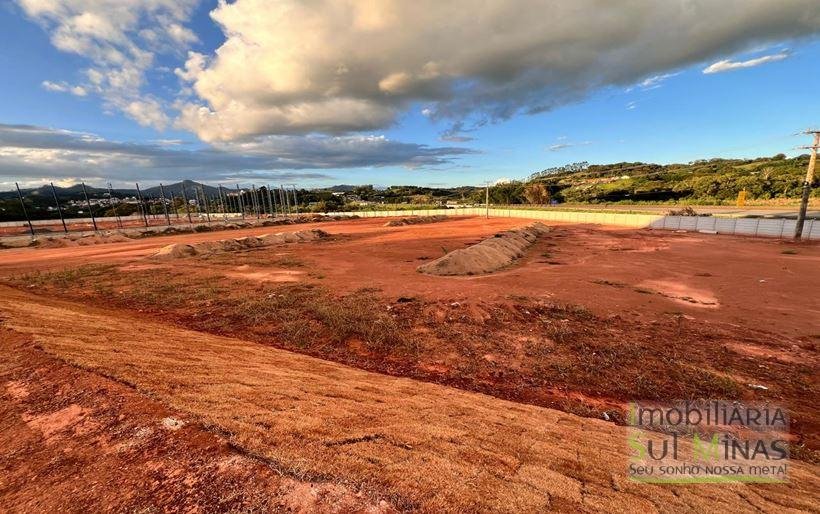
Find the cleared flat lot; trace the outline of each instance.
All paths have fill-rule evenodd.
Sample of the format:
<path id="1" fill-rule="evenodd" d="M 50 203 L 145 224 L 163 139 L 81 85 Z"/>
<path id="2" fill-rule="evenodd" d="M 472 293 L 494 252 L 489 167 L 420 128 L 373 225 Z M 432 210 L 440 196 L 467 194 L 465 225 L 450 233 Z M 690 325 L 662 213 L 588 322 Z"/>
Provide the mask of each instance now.
<path id="1" fill-rule="evenodd" d="M 28 362 L 54 374 L 62 359 L 80 373 L 126 385 L 134 395 L 118 402 L 123 409 L 146 397 L 186 422 L 178 437 L 213 437 L 228 442 L 254 462 L 285 474 L 293 482 L 265 482 L 282 506 L 310 500 L 291 493 L 315 485 L 352 509 L 491 510 L 656 510 L 722 506 L 737 511 L 817 508 L 816 419 L 811 399 L 816 396 L 817 284 L 820 245 L 558 224 L 510 268 L 488 276 L 432 277 L 416 273 L 417 265 L 506 229 L 523 225 L 525 220 L 468 218 L 426 225 L 383 227 L 384 219 L 300 225 L 297 229 L 320 228 L 333 235 L 328 240 L 161 262 L 148 257 L 163 245 L 289 230 L 277 227 L 163 237 L 88 247 L 14 250 L 0 252 L 0 274 L 9 285 L 2 288 L 3 352 L 17 365 L 5 367 L 4 422 L 31 431 L 32 447 L 50 448 L 49 438 L 80 448 L 101 443 L 81 438 L 97 411 L 105 412 L 108 393 L 70 400 L 72 386 L 64 384 L 65 404 L 26 403 L 26 392 L 42 387 Z M 605 411 L 616 421 L 622 402 L 649 394 L 676 398 L 691 395 L 722 395 L 785 402 L 798 419 L 793 444 L 803 446 L 807 460 L 797 463 L 789 486 L 673 487 L 641 486 L 624 480 L 627 453 L 624 427 L 600 419 Z M 137 496 L 119 500 L 118 506 L 145 507 L 149 499 Z M 152 458 L 160 475 L 173 472 L 160 452 Z M 159 427 L 163 417 L 140 414 L 143 426 Z M 36 494 L 54 492 L 54 482 L 38 480 Z M 209 477 L 198 476 L 187 491 L 200 490 Z M 248 485 L 238 497 L 247 498 L 256 490 Z M 218 501 L 205 494 L 200 507 Z M 765 391 L 747 387 L 749 383 L 768 385 Z M 238 499 L 234 506 L 262 506 Z"/>

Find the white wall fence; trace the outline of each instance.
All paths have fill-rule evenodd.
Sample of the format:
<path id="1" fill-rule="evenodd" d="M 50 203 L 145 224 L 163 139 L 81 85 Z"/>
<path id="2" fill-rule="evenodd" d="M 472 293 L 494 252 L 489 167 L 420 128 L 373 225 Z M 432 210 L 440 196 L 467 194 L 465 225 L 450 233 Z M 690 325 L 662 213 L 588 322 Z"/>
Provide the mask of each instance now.
<path id="1" fill-rule="evenodd" d="M 539 220 L 610 225 L 640 228 L 715 232 L 721 234 L 784 238 L 792 238 L 797 220 L 781 218 L 725 218 L 709 216 L 680 216 L 599 212 L 580 212 L 553 210 L 539 210 L 495 208 L 488 209 L 491 217 L 513 217 Z M 328 215 L 357 215 L 363 217 L 385 217 L 425 215 L 476 216 L 486 215 L 486 208 L 430 209 L 383 211 L 333 212 Z M 820 220 L 806 219 L 803 231 L 803 239 L 820 239 Z"/>

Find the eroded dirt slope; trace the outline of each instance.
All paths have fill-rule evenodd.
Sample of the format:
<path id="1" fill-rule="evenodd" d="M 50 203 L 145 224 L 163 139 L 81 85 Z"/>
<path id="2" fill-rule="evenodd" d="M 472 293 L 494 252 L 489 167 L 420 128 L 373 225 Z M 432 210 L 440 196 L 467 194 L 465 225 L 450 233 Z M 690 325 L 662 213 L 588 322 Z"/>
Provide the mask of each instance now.
<path id="1" fill-rule="evenodd" d="M 233 338 L 220 337 L 135 318 L 126 313 L 44 299 L 5 287 L 0 292 L 0 314 L 5 328 L 33 339 L 44 351 L 97 374 L 106 375 L 131 386 L 139 393 L 117 390 L 128 405 L 149 395 L 162 405 L 155 417 L 171 412 L 187 422 L 224 435 L 235 446 L 293 476 L 365 491 L 368 498 L 382 497 L 397 508 L 440 512 L 489 511 L 639 511 L 723 510 L 735 512 L 783 512 L 791 509 L 818 510 L 818 467 L 794 462 L 790 485 L 656 486 L 631 483 L 623 479 L 627 456 L 624 429 L 605 422 L 581 418 L 558 411 L 518 404 L 441 386 L 375 374 Z M 5 365 L 3 424 L 17 428 L 29 408 L 22 404 L 29 388 Z M 38 494 L 62 493 L 65 502 L 87 493 L 81 481 L 64 489 L 57 480 L 38 482 Z M 70 396 L 60 416 L 74 418 L 95 409 Z M 80 459 L 66 465 L 69 485 L 84 468 Z M 8 332 L 3 332 L 2 349 L 14 355 L 20 354 Z M 19 452 L 37 452 L 42 444 L 36 442 Z M 116 395 L 104 394 L 96 401 L 114 401 Z M 98 466 L 111 458 L 101 451 Z M 4 487 L 5 500 L 15 488 Z M 78 438 L 72 445 L 91 444 Z"/>
<path id="2" fill-rule="evenodd" d="M 169 408 L 112 379 L 69 365 L 38 348 L 29 337 L 0 327 L 0 456 L 0 503 L 4 512 L 63 512 L 254 511 L 332 511 L 389 512 L 394 510 L 387 502 L 337 484 L 301 480 L 232 446 L 226 438 L 197 424 L 184 413 Z"/>

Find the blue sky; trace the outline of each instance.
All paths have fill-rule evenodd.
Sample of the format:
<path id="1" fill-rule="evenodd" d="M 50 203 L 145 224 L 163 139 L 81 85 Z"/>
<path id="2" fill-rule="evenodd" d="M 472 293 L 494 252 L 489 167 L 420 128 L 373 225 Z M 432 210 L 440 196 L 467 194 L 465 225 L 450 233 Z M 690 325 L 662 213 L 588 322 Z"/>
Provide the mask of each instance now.
<path id="1" fill-rule="evenodd" d="M 617 45 L 576 36 L 548 40 L 539 35 L 552 27 L 502 11 L 495 15 L 513 25 L 511 33 L 478 22 L 466 41 L 477 46 L 475 55 L 466 54 L 458 32 L 446 23 L 430 24 L 430 13 L 350 10 L 343 1 L 324 0 L 339 10 L 293 11 L 309 8 L 282 0 L 287 26 L 253 0 L 219 5 L 215 2 L 164 2 L 152 11 L 139 2 L 24 0 L 0 3 L 0 66 L 6 71 L 0 85 L 0 190 L 16 181 L 32 185 L 48 180 L 129 183 L 189 178 L 217 182 L 296 182 L 306 187 L 344 183 L 460 185 L 507 178 L 516 179 L 545 168 L 581 160 L 597 163 L 636 161 L 667 163 L 714 157 L 754 157 L 782 152 L 792 156 L 806 140 L 792 134 L 820 124 L 817 84 L 820 80 L 820 15 L 811 13 L 812 2 L 767 13 L 776 2 L 745 4 L 750 19 L 727 20 L 704 35 L 703 21 L 734 2 L 716 2 L 710 10 L 679 19 L 681 35 L 657 34 L 643 26 L 613 25 L 610 30 Z M 404 31 L 381 47 L 372 42 L 382 28 L 389 33 L 393 14 Z M 302 18 L 324 26 L 304 45 Z M 96 70 L 102 76 L 128 75 L 128 82 L 90 78 Z M 648 8 L 640 17 L 668 18 L 669 13 Z M 785 21 L 799 27 L 784 30 Z"/>

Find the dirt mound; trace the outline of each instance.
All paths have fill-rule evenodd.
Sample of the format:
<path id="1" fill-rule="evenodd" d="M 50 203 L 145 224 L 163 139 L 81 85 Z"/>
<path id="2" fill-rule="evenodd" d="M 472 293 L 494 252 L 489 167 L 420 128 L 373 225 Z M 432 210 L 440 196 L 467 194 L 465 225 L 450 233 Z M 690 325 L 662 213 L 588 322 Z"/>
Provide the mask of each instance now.
<path id="1" fill-rule="evenodd" d="M 36 240 L 26 236 L 24 237 L 13 237 L 3 238 L 0 242 L 0 249 L 22 248 L 34 246 L 38 246 L 41 244 L 40 240 Z"/>
<path id="2" fill-rule="evenodd" d="M 402 218 L 395 220 L 388 221 L 384 226 L 388 227 L 403 226 L 417 224 L 435 223 L 447 220 L 449 218 L 444 215 L 435 215 L 433 216 L 418 216 Z"/>
<path id="3" fill-rule="evenodd" d="M 524 250 L 533 244 L 539 236 L 549 231 L 549 227 L 537 222 L 522 228 L 501 232 L 470 247 L 453 251 L 438 259 L 422 265 L 417 268 L 419 272 L 436 275 L 470 275 L 486 273 L 491 273 L 511 264 L 515 260 L 523 255 Z"/>
<path id="4" fill-rule="evenodd" d="M 42 248 L 59 248 L 71 246 L 77 246 L 77 242 L 74 240 L 66 238 L 50 238 L 46 238 L 38 239 L 36 242 L 37 247 Z"/>
<path id="5" fill-rule="evenodd" d="M 286 233 L 266 234 L 258 237 L 250 236 L 241 238 L 202 242 L 191 244 L 184 244 L 178 243 L 165 246 L 152 256 L 159 258 L 180 258 L 192 256 L 226 252 L 278 244 L 317 240 L 328 236 L 327 232 L 317 229 Z"/>
<path id="6" fill-rule="evenodd" d="M 306 215 L 300 215 L 293 217 L 277 217 L 260 221 L 255 223 L 262 226 L 272 226 L 294 224 L 310 223 L 334 221 L 347 220 L 358 218 L 360 217 L 355 215 L 349 216 L 310 214 Z"/>
<path id="7" fill-rule="evenodd" d="M 280 217 L 278 218 L 269 219 L 261 222 L 261 226 L 273 226 L 287 224 L 291 224 L 295 221 L 288 218 L 284 218 Z"/>
<path id="8" fill-rule="evenodd" d="M 176 243 L 174 244 L 168 245 L 160 249 L 154 256 L 161 258 L 180 258 L 195 255 L 196 251 L 192 246 L 187 244 Z"/>
<path id="9" fill-rule="evenodd" d="M 124 242 L 132 240 L 133 238 L 121 233 L 106 233 L 99 235 L 85 235 L 81 236 L 77 235 L 44 237 L 37 240 L 37 246 L 41 248 L 56 248 L 82 246 L 88 246 L 100 244 Z"/>

